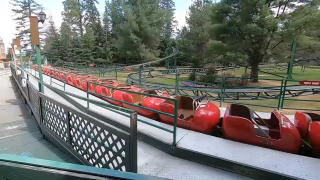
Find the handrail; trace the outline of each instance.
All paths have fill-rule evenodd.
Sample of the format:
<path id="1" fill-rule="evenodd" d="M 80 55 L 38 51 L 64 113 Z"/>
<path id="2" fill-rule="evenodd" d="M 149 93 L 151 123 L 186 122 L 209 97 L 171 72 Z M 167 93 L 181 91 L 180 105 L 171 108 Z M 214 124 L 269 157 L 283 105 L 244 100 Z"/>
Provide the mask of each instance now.
<path id="1" fill-rule="evenodd" d="M 46 160 L 28 157 L 18 156 L 7 154 L 0 154 L 0 178 L 15 180 L 21 180 L 27 177 L 31 179 L 41 179 L 45 174 L 45 177 L 55 177 L 54 179 L 106 179 L 133 180 L 162 180 L 166 179 L 158 177 L 139 174 L 99 168 L 75 164 L 59 162 L 57 161 Z"/>

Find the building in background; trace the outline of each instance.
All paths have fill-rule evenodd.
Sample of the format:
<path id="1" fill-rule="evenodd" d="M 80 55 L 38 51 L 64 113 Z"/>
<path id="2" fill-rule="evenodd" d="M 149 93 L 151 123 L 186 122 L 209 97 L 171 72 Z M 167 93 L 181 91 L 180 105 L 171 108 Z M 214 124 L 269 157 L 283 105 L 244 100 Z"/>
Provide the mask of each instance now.
<path id="1" fill-rule="evenodd" d="M 6 59 L 6 53 L 4 43 L 2 38 L 0 36 L 0 61 L 2 61 Z"/>

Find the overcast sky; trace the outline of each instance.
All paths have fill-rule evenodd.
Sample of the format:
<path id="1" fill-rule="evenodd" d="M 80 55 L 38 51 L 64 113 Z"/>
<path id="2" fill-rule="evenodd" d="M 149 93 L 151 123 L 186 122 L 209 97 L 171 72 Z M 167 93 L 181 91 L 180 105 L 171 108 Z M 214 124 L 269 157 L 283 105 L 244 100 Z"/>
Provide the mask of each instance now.
<path id="1" fill-rule="evenodd" d="M 12 17 L 11 6 L 9 2 L 11 0 L 0 0 L 0 24 L 1 22 L 0 31 L 0 37 L 2 37 L 7 48 L 10 42 L 11 43 L 15 33 L 14 22 L 12 21 Z M 37 0 L 37 2 L 43 5 L 45 9 L 44 13 L 45 12 L 47 15 L 52 15 L 55 22 L 57 26 L 60 26 L 62 20 L 61 19 L 61 13 L 63 9 L 62 0 Z M 179 27 L 183 26 L 185 23 L 185 17 L 187 13 L 188 8 L 190 5 L 192 0 L 174 0 L 176 7 L 175 16 Z M 100 2 L 98 6 L 98 8 L 101 14 L 102 14 L 103 10 L 104 10 L 105 0 L 97 0 Z"/>

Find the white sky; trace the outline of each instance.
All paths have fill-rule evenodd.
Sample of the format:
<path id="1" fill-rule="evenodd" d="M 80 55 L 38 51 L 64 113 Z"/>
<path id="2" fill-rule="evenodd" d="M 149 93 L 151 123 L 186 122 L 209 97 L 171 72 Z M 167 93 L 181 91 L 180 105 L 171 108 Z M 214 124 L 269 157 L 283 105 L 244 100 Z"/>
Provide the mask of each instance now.
<path id="1" fill-rule="evenodd" d="M 15 38 L 15 24 L 11 17 L 12 15 L 11 9 L 12 7 L 9 2 L 11 0 L 0 0 L 0 24 L 1 22 L 0 31 L 0 36 L 4 41 L 6 48 L 7 48 L 12 41 L 13 38 Z M 62 21 L 61 17 L 61 13 L 63 9 L 62 0 L 37 0 L 37 2 L 43 5 L 45 9 L 44 11 L 47 15 L 47 17 L 52 14 L 55 24 L 59 27 Z M 185 16 L 186 18 L 188 8 L 191 4 L 191 0 L 174 0 L 176 5 L 175 17 L 178 22 L 178 27 L 182 27 L 185 23 Z M 104 9 L 104 0 L 97 0 L 101 2 L 98 6 L 98 8 L 101 14 L 103 14 L 102 13 Z"/>

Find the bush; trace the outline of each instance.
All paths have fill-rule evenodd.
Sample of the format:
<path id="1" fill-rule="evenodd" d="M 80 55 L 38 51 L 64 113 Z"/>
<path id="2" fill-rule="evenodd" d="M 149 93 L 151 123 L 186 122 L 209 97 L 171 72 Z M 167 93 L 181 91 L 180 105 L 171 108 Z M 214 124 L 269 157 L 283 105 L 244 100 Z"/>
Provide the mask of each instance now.
<path id="1" fill-rule="evenodd" d="M 217 72 L 215 68 L 209 68 L 206 72 L 206 74 L 204 75 L 199 76 L 199 77 L 198 81 L 201 82 L 208 83 L 212 83 L 210 84 L 216 83 L 216 81 L 217 77 L 216 79 Z"/>
<path id="2" fill-rule="evenodd" d="M 249 73 L 246 73 L 242 74 L 241 78 L 242 77 L 241 81 L 239 85 L 244 86 L 248 85 L 249 84 L 249 80 L 250 74 Z"/>
<path id="3" fill-rule="evenodd" d="M 222 84 L 222 77 L 229 77 L 225 79 L 227 81 L 225 82 L 227 86 L 232 85 L 233 78 L 229 78 L 231 77 L 235 77 L 235 75 L 233 73 L 224 71 L 219 74 L 220 78 L 217 78 L 216 83 L 218 84 Z"/>
<path id="4" fill-rule="evenodd" d="M 189 76 L 188 80 L 189 79 L 191 81 L 195 81 L 196 79 L 196 75 L 193 71 Z"/>

